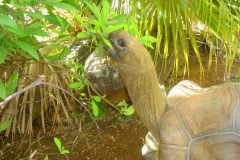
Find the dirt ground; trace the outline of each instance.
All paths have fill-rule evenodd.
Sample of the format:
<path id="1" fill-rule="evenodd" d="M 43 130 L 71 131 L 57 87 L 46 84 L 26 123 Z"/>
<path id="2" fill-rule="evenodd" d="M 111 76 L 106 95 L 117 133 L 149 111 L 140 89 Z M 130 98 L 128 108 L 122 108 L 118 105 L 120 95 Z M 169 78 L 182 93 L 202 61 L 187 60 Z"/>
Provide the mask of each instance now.
<path id="1" fill-rule="evenodd" d="M 22 142 L 18 137 L 13 146 L 12 143 L 10 139 L 2 141 L 1 146 L 1 154 L 2 152 L 1 160 L 21 160 L 25 159 L 38 160 L 43 160 L 47 155 L 49 160 L 60 160 L 64 159 L 75 160 L 122 160 L 131 159 L 142 160 L 141 151 L 141 147 L 143 144 L 145 135 L 148 131 L 142 124 L 139 120 L 137 116 L 130 118 L 125 118 L 122 116 L 117 116 L 110 120 L 104 120 L 98 121 L 98 125 L 100 129 L 100 137 L 98 131 L 95 125 L 93 124 L 83 127 L 79 133 L 79 125 L 59 129 L 57 133 L 53 133 L 49 132 L 45 134 L 41 133 L 41 127 L 35 125 L 35 130 L 34 134 L 32 138 L 31 146 L 29 148 L 29 141 L 28 137 Z M 60 139 L 65 149 L 69 150 L 70 154 L 61 155 L 53 140 L 55 136 Z"/>
<path id="2" fill-rule="evenodd" d="M 49 160 L 62 160 L 66 159 L 73 160 L 143 160 L 141 153 L 141 148 L 144 142 L 144 138 L 148 131 L 139 120 L 136 115 L 131 118 L 125 118 L 117 115 L 107 120 L 97 121 L 100 129 L 101 137 L 99 136 L 97 128 L 93 125 L 86 126 L 86 124 L 81 124 L 81 129 L 79 125 L 61 128 L 55 133 L 48 132 L 43 134 L 40 126 L 35 125 L 35 131 L 29 146 L 29 139 L 28 137 L 21 141 L 19 136 L 13 145 L 11 139 L 5 139 L 1 136 L 0 145 L 0 160 L 42 160 L 47 156 Z M 210 74 L 207 70 L 208 57 L 203 59 L 205 70 L 204 77 L 200 78 L 198 61 L 195 57 L 190 58 L 190 77 L 185 76 L 184 78 L 180 75 L 174 82 L 170 81 L 164 85 L 168 88 L 170 88 L 179 81 L 183 79 L 189 79 L 199 84 L 203 87 L 206 87 L 222 83 L 224 82 L 223 76 L 225 69 L 224 64 L 218 63 L 217 70 L 213 64 Z M 71 152 L 68 154 L 60 154 L 58 149 L 53 140 L 54 137 L 59 138 L 65 148 Z M 238 76 L 238 67 L 233 67 L 233 73 L 230 78 L 231 80 L 236 81 Z M 237 63 L 236 66 L 240 66 Z"/>

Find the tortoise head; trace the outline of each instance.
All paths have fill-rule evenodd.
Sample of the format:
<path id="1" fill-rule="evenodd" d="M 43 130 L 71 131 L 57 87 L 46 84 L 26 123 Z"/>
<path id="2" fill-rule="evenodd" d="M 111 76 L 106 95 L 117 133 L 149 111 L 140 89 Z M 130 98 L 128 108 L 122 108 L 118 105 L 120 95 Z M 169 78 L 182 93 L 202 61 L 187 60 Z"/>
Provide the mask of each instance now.
<path id="1" fill-rule="evenodd" d="M 132 35 L 126 32 L 120 30 L 112 32 L 109 36 L 109 39 L 112 44 L 113 48 L 112 50 L 108 47 L 108 51 L 111 56 L 110 57 L 113 64 L 119 71 L 121 73 L 122 70 L 131 72 L 132 73 L 138 71 L 146 71 L 146 69 L 153 65 L 152 62 L 151 58 L 146 49 L 137 38 L 136 38 Z"/>

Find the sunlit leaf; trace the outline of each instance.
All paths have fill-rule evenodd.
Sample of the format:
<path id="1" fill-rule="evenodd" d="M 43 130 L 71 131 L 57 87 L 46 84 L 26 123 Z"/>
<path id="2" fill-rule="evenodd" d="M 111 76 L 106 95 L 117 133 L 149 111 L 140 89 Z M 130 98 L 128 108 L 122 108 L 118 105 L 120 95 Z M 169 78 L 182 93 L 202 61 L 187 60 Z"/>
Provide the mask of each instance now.
<path id="1" fill-rule="evenodd" d="M 45 24 L 41 23 L 37 23 L 39 22 L 35 23 L 31 23 L 28 27 L 29 28 L 45 28 L 47 26 Z"/>
<path id="2" fill-rule="evenodd" d="M 36 28 L 30 28 L 25 31 L 25 32 L 30 34 L 44 37 L 49 37 L 49 35 L 47 33 L 40 29 Z"/>
<path id="3" fill-rule="evenodd" d="M 120 102 L 116 105 L 119 106 L 127 107 L 128 105 L 124 100 Z"/>
<path id="4" fill-rule="evenodd" d="M 65 47 L 62 52 L 62 54 L 66 56 L 67 54 L 68 56 L 70 52 L 71 52 L 69 48 L 67 47 Z"/>
<path id="5" fill-rule="evenodd" d="M 58 148 L 61 153 L 62 147 L 62 146 L 61 142 L 58 138 L 54 137 L 54 141 Z"/>
<path id="6" fill-rule="evenodd" d="M 77 38 L 82 39 L 83 39 L 87 38 L 91 35 L 85 32 L 81 32 L 77 34 Z"/>
<path id="7" fill-rule="evenodd" d="M 25 33 L 19 28 L 16 29 L 11 27 L 6 27 L 6 30 L 13 33 L 22 37 L 26 36 L 28 34 Z"/>
<path id="8" fill-rule="evenodd" d="M 59 21 L 60 18 L 62 22 L 60 22 L 64 24 L 64 26 L 67 26 L 69 24 L 66 19 L 63 18 L 59 16 L 53 14 L 51 15 L 44 15 L 44 16 L 47 20 L 48 21 L 53 24 L 61 27 L 62 26 Z"/>
<path id="9" fill-rule="evenodd" d="M 37 60 L 39 60 L 38 54 L 34 48 L 32 46 L 25 42 L 21 41 L 14 41 L 15 44 L 23 50 L 28 53 L 34 58 Z"/>
<path id="10" fill-rule="evenodd" d="M 93 99 L 91 103 L 93 114 L 96 118 L 99 114 L 99 109 L 95 101 Z"/>
<path id="11" fill-rule="evenodd" d="M 6 90 L 4 85 L 1 79 L 0 80 L 0 98 L 4 100 L 5 98 L 6 100 Z"/>
<path id="12" fill-rule="evenodd" d="M 46 155 L 44 159 L 45 160 L 49 160 L 48 157 L 48 155 Z"/>
<path id="13" fill-rule="evenodd" d="M 102 38 L 102 39 L 107 46 L 111 49 L 112 49 L 112 45 L 109 40 L 103 37 Z"/>
<path id="14" fill-rule="evenodd" d="M 122 28 L 124 27 L 128 24 L 124 23 L 119 23 L 119 24 L 108 26 L 106 29 L 106 34 L 107 34 L 120 29 L 124 29 Z"/>
<path id="15" fill-rule="evenodd" d="M 157 42 L 157 39 L 155 37 L 151 36 L 143 36 L 138 40 L 142 40 L 147 41 L 151 43 L 153 42 Z"/>
<path id="16" fill-rule="evenodd" d="M 70 153 L 69 150 L 63 150 L 62 149 L 61 154 L 69 154 Z"/>
<path id="17" fill-rule="evenodd" d="M 16 72 L 12 74 L 8 80 L 7 79 L 5 90 L 6 88 L 6 94 L 9 95 L 13 94 L 15 92 L 18 82 L 18 72 Z"/>
<path id="18" fill-rule="evenodd" d="M 20 29 L 19 28 L 17 24 L 13 19 L 6 15 L 0 14 L 0 24 L 12 27 L 13 28 L 16 30 Z"/>
<path id="19" fill-rule="evenodd" d="M 54 2 L 46 1 L 42 3 L 46 4 L 44 5 L 50 5 L 51 6 L 60 8 L 73 11 L 80 11 L 73 6 L 67 3 L 58 2 Z"/>
<path id="20" fill-rule="evenodd" d="M 127 14 L 120 14 L 115 17 L 113 18 L 119 22 L 123 22 L 124 20 L 127 16 Z"/>
<path id="21" fill-rule="evenodd" d="M 82 17 L 78 16 L 80 15 L 74 14 L 74 17 L 82 24 L 84 28 L 87 28 L 86 24 L 83 20 Z"/>
<path id="22" fill-rule="evenodd" d="M 92 96 L 95 101 L 97 102 L 101 102 L 101 97 L 97 96 Z"/>
<path id="23" fill-rule="evenodd" d="M 133 114 L 135 110 L 134 110 L 133 106 L 129 106 L 131 107 L 125 108 L 122 110 L 121 109 L 121 113 L 128 116 L 128 115 L 132 115 Z"/>
<path id="24" fill-rule="evenodd" d="M 76 89 L 78 88 L 81 89 L 85 87 L 85 84 L 82 82 L 74 82 L 69 84 L 69 88 Z"/>
<path id="25" fill-rule="evenodd" d="M 41 19 L 42 18 L 44 18 L 42 13 L 32 12 L 27 11 L 23 11 L 23 13 L 27 14 L 28 16 Z"/>
<path id="26" fill-rule="evenodd" d="M 152 44 L 145 40 L 140 40 L 141 43 L 146 46 L 152 49 L 154 49 L 152 45 L 150 45 Z"/>
<path id="27" fill-rule="evenodd" d="M 12 122 L 11 120 L 7 120 L 3 122 L 0 126 L 0 132 L 5 131 L 3 130 L 7 130 L 5 129 L 10 126 Z"/>
<path id="28" fill-rule="evenodd" d="M 103 17 L 107 17 L 109 13 L 111 8 L 109 4 L 106 0 L 102 0 L 102 7 Z"/>

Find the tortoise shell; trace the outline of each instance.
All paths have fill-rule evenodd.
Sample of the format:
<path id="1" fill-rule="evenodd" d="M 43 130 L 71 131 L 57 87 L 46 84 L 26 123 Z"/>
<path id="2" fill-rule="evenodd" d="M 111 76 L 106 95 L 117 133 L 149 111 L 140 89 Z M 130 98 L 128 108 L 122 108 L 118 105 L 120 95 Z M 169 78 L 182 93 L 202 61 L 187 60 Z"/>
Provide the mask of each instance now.
<path id="1" fill-rule="evenodd" d="M 160 143 L 159 145 L 150 132 L 146 137 L 146 143 L 142 150 L 145 159 L 183 160 L 213 160 L 217 159 L 220 160 L 226 159 L 230 160 L 240 159 L 240 106 L 239 102 L 240 84 L 235 83 L 229 84 L 224 84 L 207 88 L 202 88 L 193 82 L 189 81 L 182 81 L 172 89 L 168 95 L 166 110 L 159 122 Z"/>

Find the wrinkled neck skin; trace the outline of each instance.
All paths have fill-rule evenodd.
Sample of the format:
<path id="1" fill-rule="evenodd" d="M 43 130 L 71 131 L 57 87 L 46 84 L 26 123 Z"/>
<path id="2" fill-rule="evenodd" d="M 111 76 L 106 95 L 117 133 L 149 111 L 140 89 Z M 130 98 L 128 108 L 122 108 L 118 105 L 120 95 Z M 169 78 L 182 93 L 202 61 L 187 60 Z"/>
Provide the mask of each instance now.
<path id="1" fill-rule="evenodd" d="M 137 113 L 141 120 L 147 128 L 152 134 L 159 143 L 159 137 L 159 121 L 163 113 L 164 113 L 166 104 L 164 96 L 160 89 L 157 77 L 154 66 L 152 63 L 145 71 L 141 71 L 141 69 L 138 70 L 134 73 L 128 73 L 126 67 L 123 71 L 119 70 L 121 76 L 125 84 L 134 107 Z"/>

